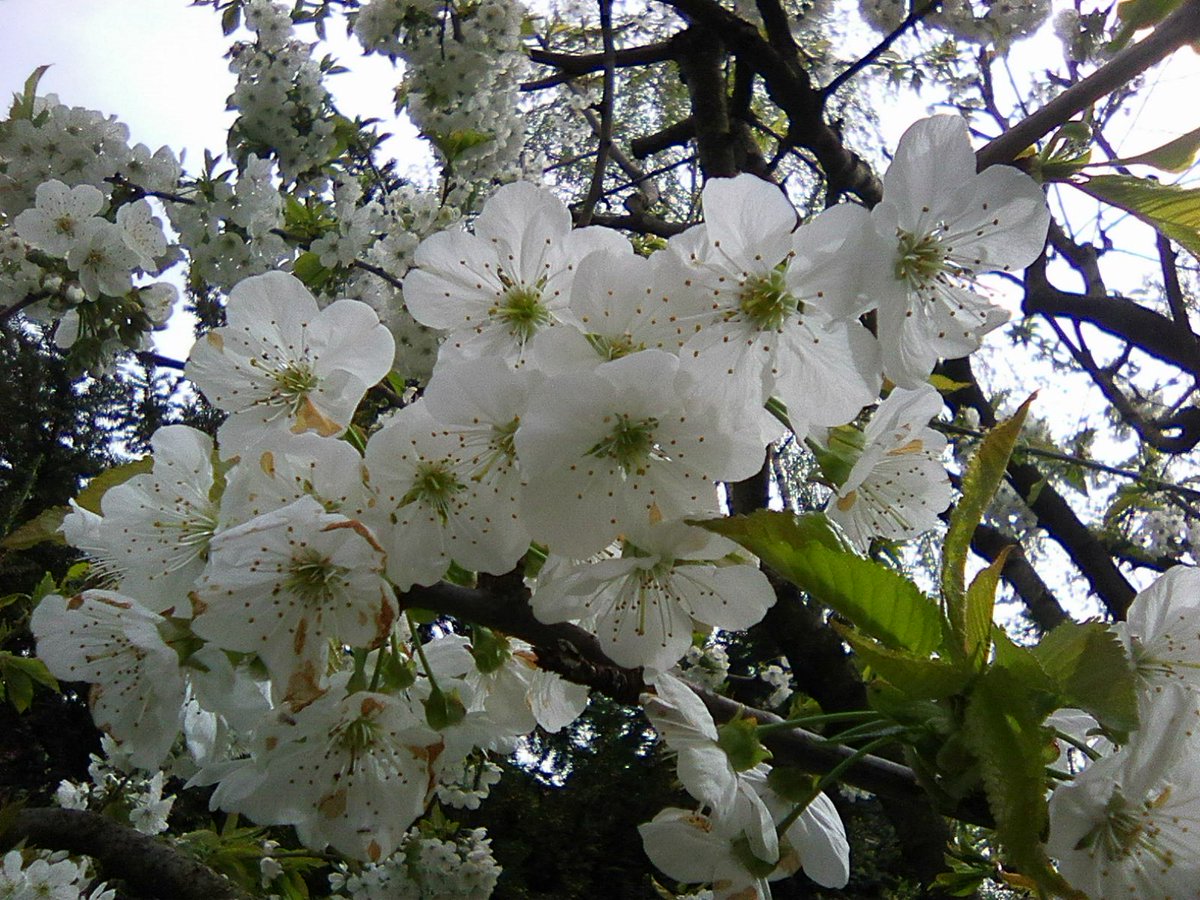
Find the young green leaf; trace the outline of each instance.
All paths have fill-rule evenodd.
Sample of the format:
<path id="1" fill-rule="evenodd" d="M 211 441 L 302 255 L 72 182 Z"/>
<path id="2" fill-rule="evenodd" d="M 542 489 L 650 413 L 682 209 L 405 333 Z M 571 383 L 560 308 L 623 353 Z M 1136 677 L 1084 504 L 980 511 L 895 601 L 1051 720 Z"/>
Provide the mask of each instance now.
<path id="1" fill-rule="evenodd" d="M 996 592 L 1003 568 L 1014 545 L 1005 546 L 991 564 L 976 574 L 966 593 L 964 619 L 964 649 L 968 658 L 981 666 L 986 663 L 990 644 L 990 637 L 993 623 L 992 618 Z"/>
<path id="2" fill-rule="evenodd" d="M 108 490 L 125 482 L 137 475 L 151 472 L 154 460 L 148 455 L 131 462 L 106 470 L 91 480 L 86 487 L 75 499 L 76 504 L 92 513 L 101 514 L 101 498 Z"/>
<path id="3" fill-rule="evenodd" d="M 1036 393 L 1022 404 L 1014 416 L 992 428 L 983 440 L 968 465 L 961 482 L 962 495 L 952 513 L 943 547 L 941 585 L 942 598 L 952 635 L 954 651 L 968 655 L 975 649 L 968 645 L 966 619 L 965 568 L 971 539 L 1000 484 L 1029 408 Z"/>
<path id="4" fill-rule="evenodd" d="M 1098 199 L 1127 211 L 1168 238 L 1177 242 L 1195 256 L 1200 257 L 1200 188 L 1187 188 L 1124 175 L 1103 175 L 1072 183 L 1079 189 Z"/>
<path id="5" fill-rule="evenodd" d="M 15 529 L 0 541 L 0 548 L 11 550 L 26 549 L 44 542 L 65 543 L 65 539 L 59 530 L 66 515 L 70 511 L 67 506 L 50 508 L 42 511 L 38 516 Z"/>
<path id="6" fill-rule="evenodd" d="M 1112 160 L 1105 164 L 1110 166 L 1139 164 L 1151 166 L 1160 170 L 1173 173 L 1182 173 L 1192 166 L 1200 149 L 1200 127 L 1150 151 L 1134 156 Z"/>
<path id="7" fill-rule="evenodd" d="M 1044 637 L 1032 652 L 1046 673 L 1057 682 L 1065 706 L 1077 707 L 1090 713 L 1104 726 L 1118 732 L 1127 732 L 1138 728 L 1136 676 L 1132 665 L 1119 639 L 1105 624 L 1097 622 L 1085 623 L 1064 622 Z"/>
<path id="8" fill-rule="evenodd" d="M 874 673 L 902 692 L 916 699 L 941 699 L 964 691 L 973 675 L 971 671 L 960 663 L 945 659 L 931 658 L 888 648 L 835 622 L 834 628 L 852 647 L 861 663 L 869 666 Z"/>

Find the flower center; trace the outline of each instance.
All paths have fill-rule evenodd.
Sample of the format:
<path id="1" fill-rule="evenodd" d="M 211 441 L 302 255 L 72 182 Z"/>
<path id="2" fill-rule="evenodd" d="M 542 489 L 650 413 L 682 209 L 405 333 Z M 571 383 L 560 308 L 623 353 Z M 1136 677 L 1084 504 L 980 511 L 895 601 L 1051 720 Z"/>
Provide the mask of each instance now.
<path id="1" fill-rule="evenodd" d="M 915 288 L 921 287 L 946 269 L 944 250 L 936 231 L 919 236 L 898 229 L 899 246 L 895 264 L 895 277 Z"/>
<path id="2" fill-rule="evenodd" d="M 500 296 L 498 304 L 489 310 L 489 314 L 505 324 L 512 335 L 522 343 L 527 342 L 541 328 L 548 324 L 551 319 L 550 312 L 542 301 L 542 294 L 539 288 L 516 284 L 507 288 L 504 294 Z"/>
<path id="3" fill-rule="evenodd" d="M 400 506 L 415 502 L 419 502 L 433 509 L 443 521 L 447 518 L 451 501 L 454 495 L 466 487 L 445 462 L 423 462 L 418 467 L 412 486 L 402 499 Z"/>
<path id="4" fill-rule="evenodd" d="M 299 597 L 307 603 L 314 605 L 327 602 L 334 597 L 336 585 L 350 571 L 345 567 L 336 565 L 316 551 L 309 549 L 293 557 L 284 584 L 285 588 Z"/>
<path id="5" fill-rule="evenodd" d="M 616 336 L 608 336 L 590 333 L 585 336 L 589 344 L 600 357 L 606 361 L 610 361 L 618 359 L 644 349 L 645 344 L 635 344 L 631 336 L 627 334 Z"/>
<path id="6" fill-rule="evenodd" d="M 646 461 L 652 458 L 667 459 L 654 440 L 654 432 L 660 422 L 654 417 L 636 421 L 624 414 L 606 417 L 606 423 L 615 419 L 615 423 L 608 435 L 588 450 L 587 455 L 615 460 L 625 474 L 644 474 Z"/>
<path id="7" fill-rule="evenodd" d="M 738 300 L 738 309 L 743 317 L 759 330 L 778 330 L 787 320 L 790 315 L 801 310 L 801 303 L 787 290 L 782 271 L 774 270 L 766 275 L 752 275 L 742 285 Z"/>
<path id="8" fill-rule="evenodd" d="M 282 405 L 287 407 L 293 416 L 298 412 L 308 394 L 318 385 L 318 379 L 307 362 L 289 362 L 286 366 L 271 373 L 275 384 L 270 402 L 273 405 Z"/>

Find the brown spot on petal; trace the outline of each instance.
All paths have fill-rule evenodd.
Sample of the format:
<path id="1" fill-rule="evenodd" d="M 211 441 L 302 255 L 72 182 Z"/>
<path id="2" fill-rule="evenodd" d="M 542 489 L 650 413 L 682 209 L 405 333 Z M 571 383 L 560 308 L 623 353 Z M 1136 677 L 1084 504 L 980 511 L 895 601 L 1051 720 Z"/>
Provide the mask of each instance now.
<path id="1" fill-rule="evenodd" d="M 345 788 L 340 788 L 321 799 L 317 805 L 318 810 L 323 817 L 330 819 L 336 819 L 345 814 L 347 807 L 347 792 Z"/>
<path id="2" fill-rule="evenodd" d="M 77 609 L 84 603 L 84 598 L 82 594 L 78 594 L 69 599 L 66 605 L 66 609 L 73 610 Z"/>
<path id="3" fill-rule="evenodd" d="M 207 342 L 218 350 L 223 350 L 223 336 L 216 331 L 211 331 L 206 335 Z"/>
<path id="4" fill-rule="evenodd" d="M 376 841 L 372 840 L 367 847 L 367 853 L 372 862 L 377 862 L 381 856 L 382 850 L 380 846 Z"/>
<path id="5" fill-rule="evenodd" d="M 275 461 L 272 451 L 264 451 L 260 457 L 259 463 L 262 471 L 270 477 L 274 477 L 275 473 Z"/>
<path id="6" fill-rule="evenodd" d="M 302 656 L 307 640 L 308 622 L 306 617 L 301 617 L 297 625 L 296 631 L 293 636 L 293 650 L 296 656 Z"/>
<path id="7" fill-rule="evenodd" d="M 888 450 L 885 455 L 892 456 L 906 455 L 923 451 L 924 447 L 922 439 L 917 438 L 901 446 Z"/>
<path id="8" fill-rule="evenodd" d="M 360 705 L 360 715 L 364 717 L 369 717 L 385 709 L 385 704 L 373 697 L 368 696 L 363 699 Z"/>
<path id="9" fill-rule="evenodd" d="M 844 512 L 850 510 L 857 501 L 857 492 L 852 490 L 845 496 L 840 498 L 835 502 L 838 509 Z"/>
<path id="10" fill-rule="evenodd" d="M 312 402 L 310 398 L 305 397 L 297 410 L 296 419 L 291 431 L 298 434 L 307 431 L 315 431 L 323 437 L 329 437 L 337 435 L 343 431 L 343 427 L 322 413 Z"/>
<path id="11" fill-rule="evenodd" d="M 202 601 L 196 591 L 191 591 L 188 596 L 191 603 L 193 618 L 200 616 L 207 611 L 208 607 L 206 603 Z"/>
<path id="12" fill-rule="evenodd" d="M 287 691 L 284 698 L 291 706 L 294 711 L 299 711 L 324 694 L 324 690 L 319 687 L 317 674 L 313 660 L 305 660 L 298 669 L 289 676 L 287 684 Z"/>

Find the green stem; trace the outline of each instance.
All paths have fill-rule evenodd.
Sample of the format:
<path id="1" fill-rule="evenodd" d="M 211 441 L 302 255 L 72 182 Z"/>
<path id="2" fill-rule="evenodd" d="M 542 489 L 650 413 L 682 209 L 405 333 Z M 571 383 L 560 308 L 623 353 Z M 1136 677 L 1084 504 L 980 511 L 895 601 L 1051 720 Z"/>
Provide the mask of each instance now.
<path id="1" fill-rule="evenodd" d="M 412 636 L 414 645 L 423 670 L 430 683 L 432 694 L 441 694 L 442 692 L 436 681 L 432 668 L 429 664 L 420 639 L 417 624 L 413 618 L 410 611 L 406 610 L 405 615 Z"/>
<path id="2" fill-rule="evenodd" d="M 827 787 L 840 779 L 841 774 L 875 749 L 891 741 L 891 736 L 881 737 L 859 749 L 836 765 L 833 769 L 820 778 L 813 790 L 812 796 L 808 800 L 797 804 L 777 826 L 777 831 L 782 835 L 791 826 L 811 803 L 813 799 Z"/>
<path id="3" fill-rule="evenodd" d="M 1093 748 L 1089 746 L 1084 742 L 1060 730 L 1055 729 L 1055 734 L 1056 738 L 1061 739 L 1073 747 L 1086 755 L 1089 759 L 1093 761 L 1101 758 L 1101 754 Z"/>
<path id="4" fill-rule="evenodd" d="M 777 731 L 800 727 L 805 728 L 815 725 L 844 721 L 851 721 L 867 718 L 877 721 L 884 721 L 876 712 L 866 710 L 832 713 L 826 713 L 803 716 L 757 726 L 757 731 L 760 736 Z"/>

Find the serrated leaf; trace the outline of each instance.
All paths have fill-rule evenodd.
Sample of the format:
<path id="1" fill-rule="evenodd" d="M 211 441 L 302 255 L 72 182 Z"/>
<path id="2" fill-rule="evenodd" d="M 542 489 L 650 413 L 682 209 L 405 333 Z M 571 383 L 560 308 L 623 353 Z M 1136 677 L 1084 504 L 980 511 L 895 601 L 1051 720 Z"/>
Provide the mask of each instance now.
<path id="1" fill-rule="evenodd" d="M 137 475 L 151 472 L 153 465 L 153 458 L 148 455 L 131 462 L 109 469 L 92 479 L 87 486 L 75 499 L 76 504 L 93 513 L 100 514 L 102 497 L 110 489 L 124 483 Z"/>
<path id="2" fill-rule="evenodd" d="M 40 659 L 29 657 L 18 656 L 4 651 L 0 651 L 0 669 L 20 671 L 31 680 L 55 691 L 59 690 L 58 682 Z"/>
<path id="3" fill-rule="evenodd" d="M 69 507 L 55 507 L 42 511 L 38 516 L 15 529 L 0 541 L 0 547 L 10 550 L 26 549 L 45 542 L 65 544 L 65 539 L 59 530 L 63 520 L 69 511 Z"/>
<path id="4" fill-rule="evenodd" d="M 1160 170 L 1173 173 L 1182 173 L 1192 166 L 1200 149 L 1200 127 L 1155 149 L 1134 156 L 1112 160 L 1106 164 L 1114 166 L 1141 164 L 1151 166 Z"/>
<path id="5" fill-rule="evenodd" d="M 938 700 L 962 692 L 968 684 L 973 673 L 960 664 L 947 660 L 927 657 L 890 649 L 873 640 L 835 623 L 838 632 L 851 646 L 862 662 L 869 666 L 874 673 L 902 692 L 916 699 Z"/>
<path id="6" fill-rule="evenodd" d="M 851 621 L 858 629 L 894 649 L 905 649 L 926 656 L 941 644 L 943 625 L 941 615 L 935 604 L 904 576 L 895 571 L 844 549 L 843 539 L 822 514 L 812 513 L 799 516 L 784 512 L 761 510 L 749 515 L 693 522 L 700 526 L 723 535 L 746 547 L 778 574 Z"/>
<path id="7" fill-rule="evenodd" d="M 995 649 L 991 668 L 1004 668 L 1013 673 L 1029 690 L 1048 694 L 1057 692 L 1057 684 L 1054 678 L 1048 674 L 1030 648 L 1015 644 L 1004 630 L 998 626 L 992 626 L 992 644 Z"/>
<path id="8" fill-rule="evenodd" d="M 1099 175 L 1072 183 L 1079 189 L 1100 200 L 1127 211 L 1168 238 L 1177 242 L 1195 256 L 1200 257 L 1200 188 L 1187 188 L 1124 175 Z"/>
<path id="9" fill-rule="evenodd" d="M 953 652 L 971 653 L 966 636 L 965 568 L 971 539 L 1000 484 L 1035 393 L 1023 403 L 1014 416 L 990 429 L 973 455 L 961 480 L 961 496 L 951 515 L 942 554 L 941 591 L 953 642 Z"/>
<path id="10" fill-rule="evenodd" d="M 1031 652 L 1048 675 L 1055 680 L 1065 705 L 1080 708 L 1091 714 L 1104 726 L 1119 732 L 1128 732 L 1138 728 L 1137 683 L 1135 671 L 1119 639 L 1105 624 L 1097 622 L 1085 623 L 1064 622 L 1047 634 Z"/>
<path id="11" fill-rule="evenodd" d="M 991 564 L 977 573 L 966 592 L 964 620 L 964 649 L 968 658 L 981 665 L 987 660 L 993 623 L 992 618 L 996 592 L 1003 568 L 1014 546 L 1005 546 Z"/>
<path id="12" fill-rule="evenodd" d="M 842 537 L 837 529 L 822 512 L 799 514 L 761 509 L 749 514 L 705 520 L 688 520 L 692 524 L 729 538 L 750 550 L 766 563 L 775 567 L 773 560 L 778 560 L 786 566 L 786 560 L 796 548 L 815 543 L 833 550 L 847 550 L 851 547 Z"/>
<path id="13" fill-rule="evenodd" d="M 1047 735 L 1023 685 L 1011 671 L 994 667 L 983 674 L 972 690 L 963 720 L 963 737 L 978 760 L 985 791 L 995 823 L 997 835 L 1008 851 L 1006 862 L 1033 878 L 1045 888 L 1070 893 L 1070 889 L 1051 866 L 1040 840 L 1048 818 L 1046 775 L 1043 756 Z"/>

